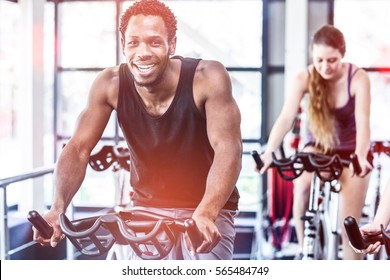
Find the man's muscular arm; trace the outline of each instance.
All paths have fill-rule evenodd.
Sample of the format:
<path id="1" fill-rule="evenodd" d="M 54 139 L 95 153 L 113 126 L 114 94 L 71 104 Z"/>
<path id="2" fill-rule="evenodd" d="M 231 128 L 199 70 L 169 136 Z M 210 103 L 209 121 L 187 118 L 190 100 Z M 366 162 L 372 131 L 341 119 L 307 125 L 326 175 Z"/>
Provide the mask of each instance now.
<path id="1" fill-rule="evenodd" d="M 207 131 L 210 143 L 214 151 L 214 159 L 207 178 L 205 194 L 199 205 L 195 211 L 193 217 L 203 235 L 204 241 L 202 245 L 198 248 L 192 248 L 193 251 L 202 252 L 209 252 L 219 241 L 221 237 L 219 232 L 214 223 L 220 211 L 227 201 L 235 187 L 241 168 L 242 142 L 240 128 L 240 123 L 241 119 L 239 109 L 232 95 L 232 90 L 230 78 L 225 68 L 220 63 L 213 61 L 201 61 L 195 81 L 194 92 L 199 92 L 203 93 L 202 97 L 204 101 L 204 113 L 206 117 L 207 125 Z"/>
<path id="2" fill-rule="evenodd" d="M 59 224 L 59 214 L 65 212 L 72 199 L 80 187 L 84 179 L 90 154 L 92 150 L 100 139 L 109 119 L 113 109 L 112 102 L 112 91 L 115 90 L 115 86 L 111 86 L 114 80 L 110 78 L 113 72 L 110 70 L 104 70 L 95 80 L 91 88 L 86 108 L 83 111 L 78 118 L 75 131 L 73 135 L 62 151 L 56 165 L 54 173 L 54 180 L 55 192 L 53 202 L 50 211 L 44 215 L 44 219 L 53 227 L 53 234 L 51 239 L 46 240 L 36 231 L 34 231 L 34 239 L 43 245 L 47 245 L 50 243 L 54 247 L 60 241 L 62 234 Z"/>

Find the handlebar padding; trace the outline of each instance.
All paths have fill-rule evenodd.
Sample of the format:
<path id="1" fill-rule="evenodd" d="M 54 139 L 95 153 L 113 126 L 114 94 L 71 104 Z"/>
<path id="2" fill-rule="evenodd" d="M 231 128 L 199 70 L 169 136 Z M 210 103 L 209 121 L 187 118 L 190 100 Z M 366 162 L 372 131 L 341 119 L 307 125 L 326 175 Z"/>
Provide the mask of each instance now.
<path id="1" fill-rule="evenodd" d="M 360 250 L 365 249 L 367 248 L 369 244 L 364 240 L 360 232 L 359 227 L 354 217 L 350 216 L 349 216 L 344 219 L 344 225 L 349 239 L 353 247 Z"/>
<path id="2" fill-rule="evenodd" d="M 192 219 L 187 219 L 186 221 L 185 219 L 184 225 L 186 229 L 186 231 L 192 243 L 196 248 L 200 246 L 201 245 L 203 241 L 203 237 L 197 226 L 195 221 Z"/>
<path id="3" fill-rule="evenodd" d="M 255 150 L 254 149 L 251 153 L 254 160 L 255 160 L 257 168 L 260 170 L 261 170 L 261 169 L 264 165 L 264 164 L 261 159 L 257 151 Z"/>
<path id="4" fill-rule="evenodd" d="M 358 160 L 358 158 L 356 154 L 352 154 L 351 153 L 350 158 L 352 162 L 353 167 L 356 174 L 360 174 L 362 170 Z"/>
<path id="5" fill-rule="evenodd" d="M 37 211 L 33 210 L 29 212 L 27 218 L 30 222 L 40 233 L 45 239 L 50 239 L 53 233 L 53 229 L 43 218 Z"/>

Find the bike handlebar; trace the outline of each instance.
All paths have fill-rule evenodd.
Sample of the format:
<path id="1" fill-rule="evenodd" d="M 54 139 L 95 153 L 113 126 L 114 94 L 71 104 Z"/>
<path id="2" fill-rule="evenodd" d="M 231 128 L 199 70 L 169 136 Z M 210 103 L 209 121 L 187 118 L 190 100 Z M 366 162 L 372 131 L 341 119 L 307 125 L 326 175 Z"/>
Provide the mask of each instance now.
<path id="1" fill-rule="evenodd" d="M 255 161 L 256 165 L 256 166 L 260 171 L 263 168 L 264 164 L 259 155 L 257 151 L 255 150 L 254 149 L 251 153 L 252 156 Z"/>
<path id="2" fill-rule="evenodd" d="M 390 156 L 390 141 L 375 141 L 371 143 L 371 151 L 379 155 L 383 153 L 387 155 L 388 156 Z"/>
<path id="3" fill-rule="evenodd" d="M 356 154 L 351 154 L 351 161 L 342 159 L 336 154 L 332 156 L 318 153 L 298 152 L 290 157 L 277 159 L 274 153 L 272 153 L 273 162 L 272 162 L 271 166 L 276 168 L 283 179 L 288 180 L 292 180 L 300 176 L 303 171 L 314 172 L 324 181 L 332 181 L 339 178 L 341 175 L 343 168 L 348 166 L 352 162 L 355 172 L 359 174 L 361 170 Z M 252 151 L 252 156 L 256 163 L 258 170 L 265 166 L 256 150 Z"/>
<path id="4" fill-rule="evenodd" d="M 196 247 L 200 246 L 203 241 L 203 238 L 194 220 L 190 218 L 186 219 L 177 219 L 142 210 L 132 210 L 108 214 L 72 221 L 70 221 L 64 213 L 60 214 L 60 225 L 63 232 L 72 243 L 83 255 L 92 256 L 98 256 L 108 252 L 115 243 L 126 245 L 130 245 L 136 254 L 143 259 L 155 260 L 162 259 L 167 256 L 173 247 L 178 233 L 182 233 L 186 232 L 192 243 Z M 52 229 L 48 223 L 34 210 L 28 214 L 28 219 L 41 234 L 45 234 L 44 238 L 50 238 L 52 234 Z M 51 229 L 51 235 L 48 234 Z M 146 248 L 146 251 L 140 248 Z"/>
<path id="5" fill-rule="evenodd" d="M 37 211 L 33 210 L 29 212 L 27 218 L 30 222 L 40 233 L 45 239 L 50 239 L 53 233 L 53 229 L 42 217 Z"/>
<path id="6" fill-rule="evenodd" d="M 381 234 L 375 235 L 371 235 L 363 236 L 360 231 L 356 220 L 353 216 L 349 216 L 344 219 L 344 226 L 349 239 L 353 247 L 357 249 L 362 250 L 367 249 L 370 244 L 374 244 L 378 241 L 385 245 L 385 249 L 388 256 L 390 257 L 390 231 L 386 231 L 382 224 L 381 227 Z"/>
<path id="7" fill-rule="evenodd" d="M 356 173 L 356 174 L 360 174 L 362 170 L 360 165 L 358 161 L 357 155 L 355 154 L 351 154 L 350 157 L 353 167 Z"/>

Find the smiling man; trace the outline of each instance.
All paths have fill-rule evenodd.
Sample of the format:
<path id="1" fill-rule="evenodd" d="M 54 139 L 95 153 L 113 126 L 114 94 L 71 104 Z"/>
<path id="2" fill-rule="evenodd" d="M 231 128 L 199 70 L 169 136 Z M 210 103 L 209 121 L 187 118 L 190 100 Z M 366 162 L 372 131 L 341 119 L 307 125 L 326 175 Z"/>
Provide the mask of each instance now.
<path id="1" fill-rule="evenodd" d="M 241 169 L 242 147 L 240 129 L 240 113 L 232 94 L 231 82 L 225 67 L 219 62 L 191 58 L 175 57 L 177 20 L 166 4 L 156 0 L 140 0 L 129 7 L 121 18 L 120 29 L 122 48 L 126 63 L 103 70 L 98 76 L 91 87 L 87 106 L 79 116 L 75 133 L 62 151 L 55 170 L 55 195 L 51 210 L 43 217 L 55 228 L 51 239 L 45 239 L 36 231 L 33 237 L 42 244 L 54 246 L 60 241 L 62 234 L 59 224 L 58 215 L 64 212 L 83 181 L 90 154 L 101 137 L 113 110 L 117 112 L 118 121 L 130 150 L 131 160 L 131 185 L 135 191 L 133 207 L 145 209 L 161 214 L 194 219 L 203 237 L 203 243 L 196 248 L 185 234 L 177 243 L 169 259 L 232 259 L 235 233 L 233 219 L 238 207 L 239 194 L 235 185 Z"/>

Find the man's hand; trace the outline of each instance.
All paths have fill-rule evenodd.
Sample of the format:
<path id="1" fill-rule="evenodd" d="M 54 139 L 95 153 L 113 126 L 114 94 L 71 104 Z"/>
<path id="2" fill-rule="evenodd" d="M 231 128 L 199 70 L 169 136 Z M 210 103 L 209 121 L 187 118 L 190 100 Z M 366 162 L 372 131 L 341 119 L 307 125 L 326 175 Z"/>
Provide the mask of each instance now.
<path id="1" fill-rule="evenodd" d="M 42 216 L 53 229 L 53 235 L 49 238 L 44 238 L 38 230 L 34 227 L 32 227 L 33 231 L 33 240 L 36 240 L 35 241 L 43 246 L 47 246 L 56 247 L 59 242 L 66 237 L 65 236 L 64 234 L 63 234 L 59 224 L 59 213 L 57 211 L 51 210 L 49 212 Z"/>
<path id="2" fill-rule="evenodd" d="M 195 247 L 191 242 L 187 234 L 185 236 L 187 247 L 191 254 L 194 256 L 199 253 L 209 253 L 218 243 L 221 239 L 221 235 L 219 231 L 214 222 L 207 218 L 198 216 L 192 216 L 203 238 L 203 242 L 199 247 Z"/>

